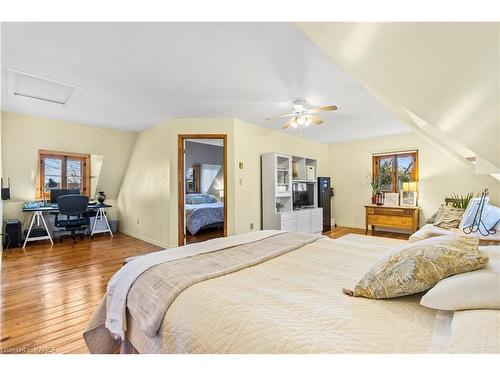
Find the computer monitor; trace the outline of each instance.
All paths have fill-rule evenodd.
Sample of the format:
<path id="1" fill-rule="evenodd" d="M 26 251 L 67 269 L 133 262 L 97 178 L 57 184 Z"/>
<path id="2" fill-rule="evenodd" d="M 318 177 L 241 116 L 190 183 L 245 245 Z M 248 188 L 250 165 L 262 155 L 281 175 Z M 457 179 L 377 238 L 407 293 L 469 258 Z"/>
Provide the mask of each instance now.
<path id="1" fill-rule="evenodd" d="M 80 190 L 78 189 L 51 189 L 50 192 L 50 200 L 51 204 L 53 204 L 57 203 L 57 198 L 64 195 L 75 194 L 80 194 Z"/>

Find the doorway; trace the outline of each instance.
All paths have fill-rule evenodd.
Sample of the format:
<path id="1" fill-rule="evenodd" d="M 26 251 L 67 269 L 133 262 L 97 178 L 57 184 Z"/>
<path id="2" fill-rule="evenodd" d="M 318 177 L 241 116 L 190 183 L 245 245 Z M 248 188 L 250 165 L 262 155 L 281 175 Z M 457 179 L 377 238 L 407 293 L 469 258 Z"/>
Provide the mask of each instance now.
<path id="1" fill-rule="evenodd" d="M 209 239 L 227 236 L 227 134 L 184 134 L 178 136 L 178 240 L 179 246 L 192 243 L 205 241 Z"/>

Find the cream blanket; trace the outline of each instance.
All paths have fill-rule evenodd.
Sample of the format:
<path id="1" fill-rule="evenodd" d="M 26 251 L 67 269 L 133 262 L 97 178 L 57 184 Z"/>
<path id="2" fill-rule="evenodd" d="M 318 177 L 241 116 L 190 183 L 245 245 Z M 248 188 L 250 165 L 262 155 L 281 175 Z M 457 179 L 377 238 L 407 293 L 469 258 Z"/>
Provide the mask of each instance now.
<path id="1" fill-rule="evenodd" d="M 500 232 L 486 236 L 484 236 L 478 232 L 467 234 L 464 233 L 463 230 L 458 228 L 448 229 L 441 228 L 432 224 L 425 224 L 424 226 L 414 233 L 409 237 L 409 242 L 414 242 L 422 240 L 433 237 L 445 235 L 454 234 L 464 236 L 464 235 L 477 238 L 480 240 L 480 245 L 500 245 Z"/>
<path id="2" fill-rule="evenodd" d="M 124 339 L 127 326 L 126 317 L 127 297 L 131 287 L 138 277 L 147 270 L 159 264 L 222 249 L 256 241 L 281 233 L 280 231 L 272 230 L 264 230 L 266 231 L 253 232 L 227 238 L 220 238 L 176 248 L 172 248 L 138 257 L 129 262 L 117 272 L 113 276 L 108 283 L 106 299 L 106 306 L 105 327 L 117 338 Z"/>
<path id="3" fill-rule="evenodd" d="M 348 297 L 341 293 L 342 287 L 353 287 L 371 265 L 386 251 L 400 247 L 403 241 L 350 235 L 336 240 L 324 238 L 252 267 L 194 284 L 177 296 L 164 315 L 158 334 L 152 338 L 147 336 L 136 319 L 129 314 L 127 338 L 140 353 L 424 353 L 428 352 L 481 353 L 489 352 L 500 353 L 500 336 L 491 332 L 500 332 L 500 311 L 459 311 L 445 324 L 436 324 L 436 311 L 419 305 L 420 295 L 388 300 L 372 300 Z M 88 343 L 90 337 L 97 352 L 111 352 L 119 347 L 119 341 L 112 341 L 109 332 L 101 326 L 105 316 L 105 304 L 103 301 L 85 335 Z M 488 334 L 487 339 L 477 332 Z M 439 345 L 433 342 L 439 337 Z M 444 334 L 438 331 L 444 328 Z"/>
<path id="4" fill-rule="evenodd" d="M 157 334 L 167 310 L 177 296 L 188 287 L 200 282 L 222 276 L 250 267 L 254 266 L 289 252 L 321 238 L 321 236 L 302 233 L 280 233 L 260 240 L 209 252 L 162 263 L 145 271 L 129 290 L 127 306 L 129 312 L 138 323 L 144 333 L 150 338 L 154 338 Z"/>
<path id="5" fill-rule="evenodd" d="M 289 233 L 277 231 L 262 231 L 225 239 L 220 239 L 151 254 L 135 259 L 126 265 L 113 276 L 108 285 L 108 293 L 106 299 L 106 316 L 98 312 L 99 319 L 93 319 L 90 329 L 85 332 L 84 336 L 91 351 L 99 353 L 101 345 L 107 348 L 113 347 L 113 341 L 103 344 L 106 334 L 95 334 L 100 343 L 93 339 L 94 332 L 101 330 L 103 324 L 117 338 L 123 339 L 126 331 L 125 302 L 129 312 L 139 324 L 144 334 L 152 338 L 156 336 L 165 314 L 170 305 L 179 294 L 191 285 L 257 265 L 268 260 L 294 250 L 318 239 L 323 236 L 303 233 Z"/>

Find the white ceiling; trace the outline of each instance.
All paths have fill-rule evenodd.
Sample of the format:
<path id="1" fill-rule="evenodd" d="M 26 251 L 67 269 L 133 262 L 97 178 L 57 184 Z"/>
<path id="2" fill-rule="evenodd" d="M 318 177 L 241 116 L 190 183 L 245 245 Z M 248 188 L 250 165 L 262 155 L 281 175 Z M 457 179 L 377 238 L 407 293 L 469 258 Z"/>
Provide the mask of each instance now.
<path id="1" fill-rule="evenodd" d="M 266 121 L 267 116 L 290 112 L 292 102 L 299 97 L 305 99 L 314 106 L 336 104 L 340 110 L 320 115 L 326 121 L 323 126 L 310 128 L 303 132 L 304 137 L 326 143 L 340 142 L 406 132 L 409 128 L 379 103 L 292 23 L 2 23 L 2 110 L 31 114 L 92 125 L 138 131 L 155 125 L 170 118 L 235 118 L 277 130 L 285 122 L 280 120 Z M 82 88 L 78 95 L 64 106 L 7 94 L 6 68 L 8 68 Z M 295 133 L 294 128 L 284 132 Z"/>

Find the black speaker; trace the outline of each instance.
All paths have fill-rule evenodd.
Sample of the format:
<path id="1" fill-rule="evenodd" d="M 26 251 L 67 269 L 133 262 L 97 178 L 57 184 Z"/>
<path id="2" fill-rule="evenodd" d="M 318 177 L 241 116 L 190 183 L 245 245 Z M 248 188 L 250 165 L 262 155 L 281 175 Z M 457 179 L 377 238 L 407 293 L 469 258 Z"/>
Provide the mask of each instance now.
<path id="1" fill-rule="evenodd" d="M 10 200 L 10 178 L 8 178 L 8 183 L 7 187 L 4 187 L 3 182 L 3 178 L 1 178 L 1 199 L 4 200 Z"/>
<path id="2" fill-rule="evenodd" d="M 22 245 L 21 230 L 21 222 L 16 219 L 7 219 L 4 224 L 4 240 L 3 245 L 4 249 L 19 247 Z"/>

